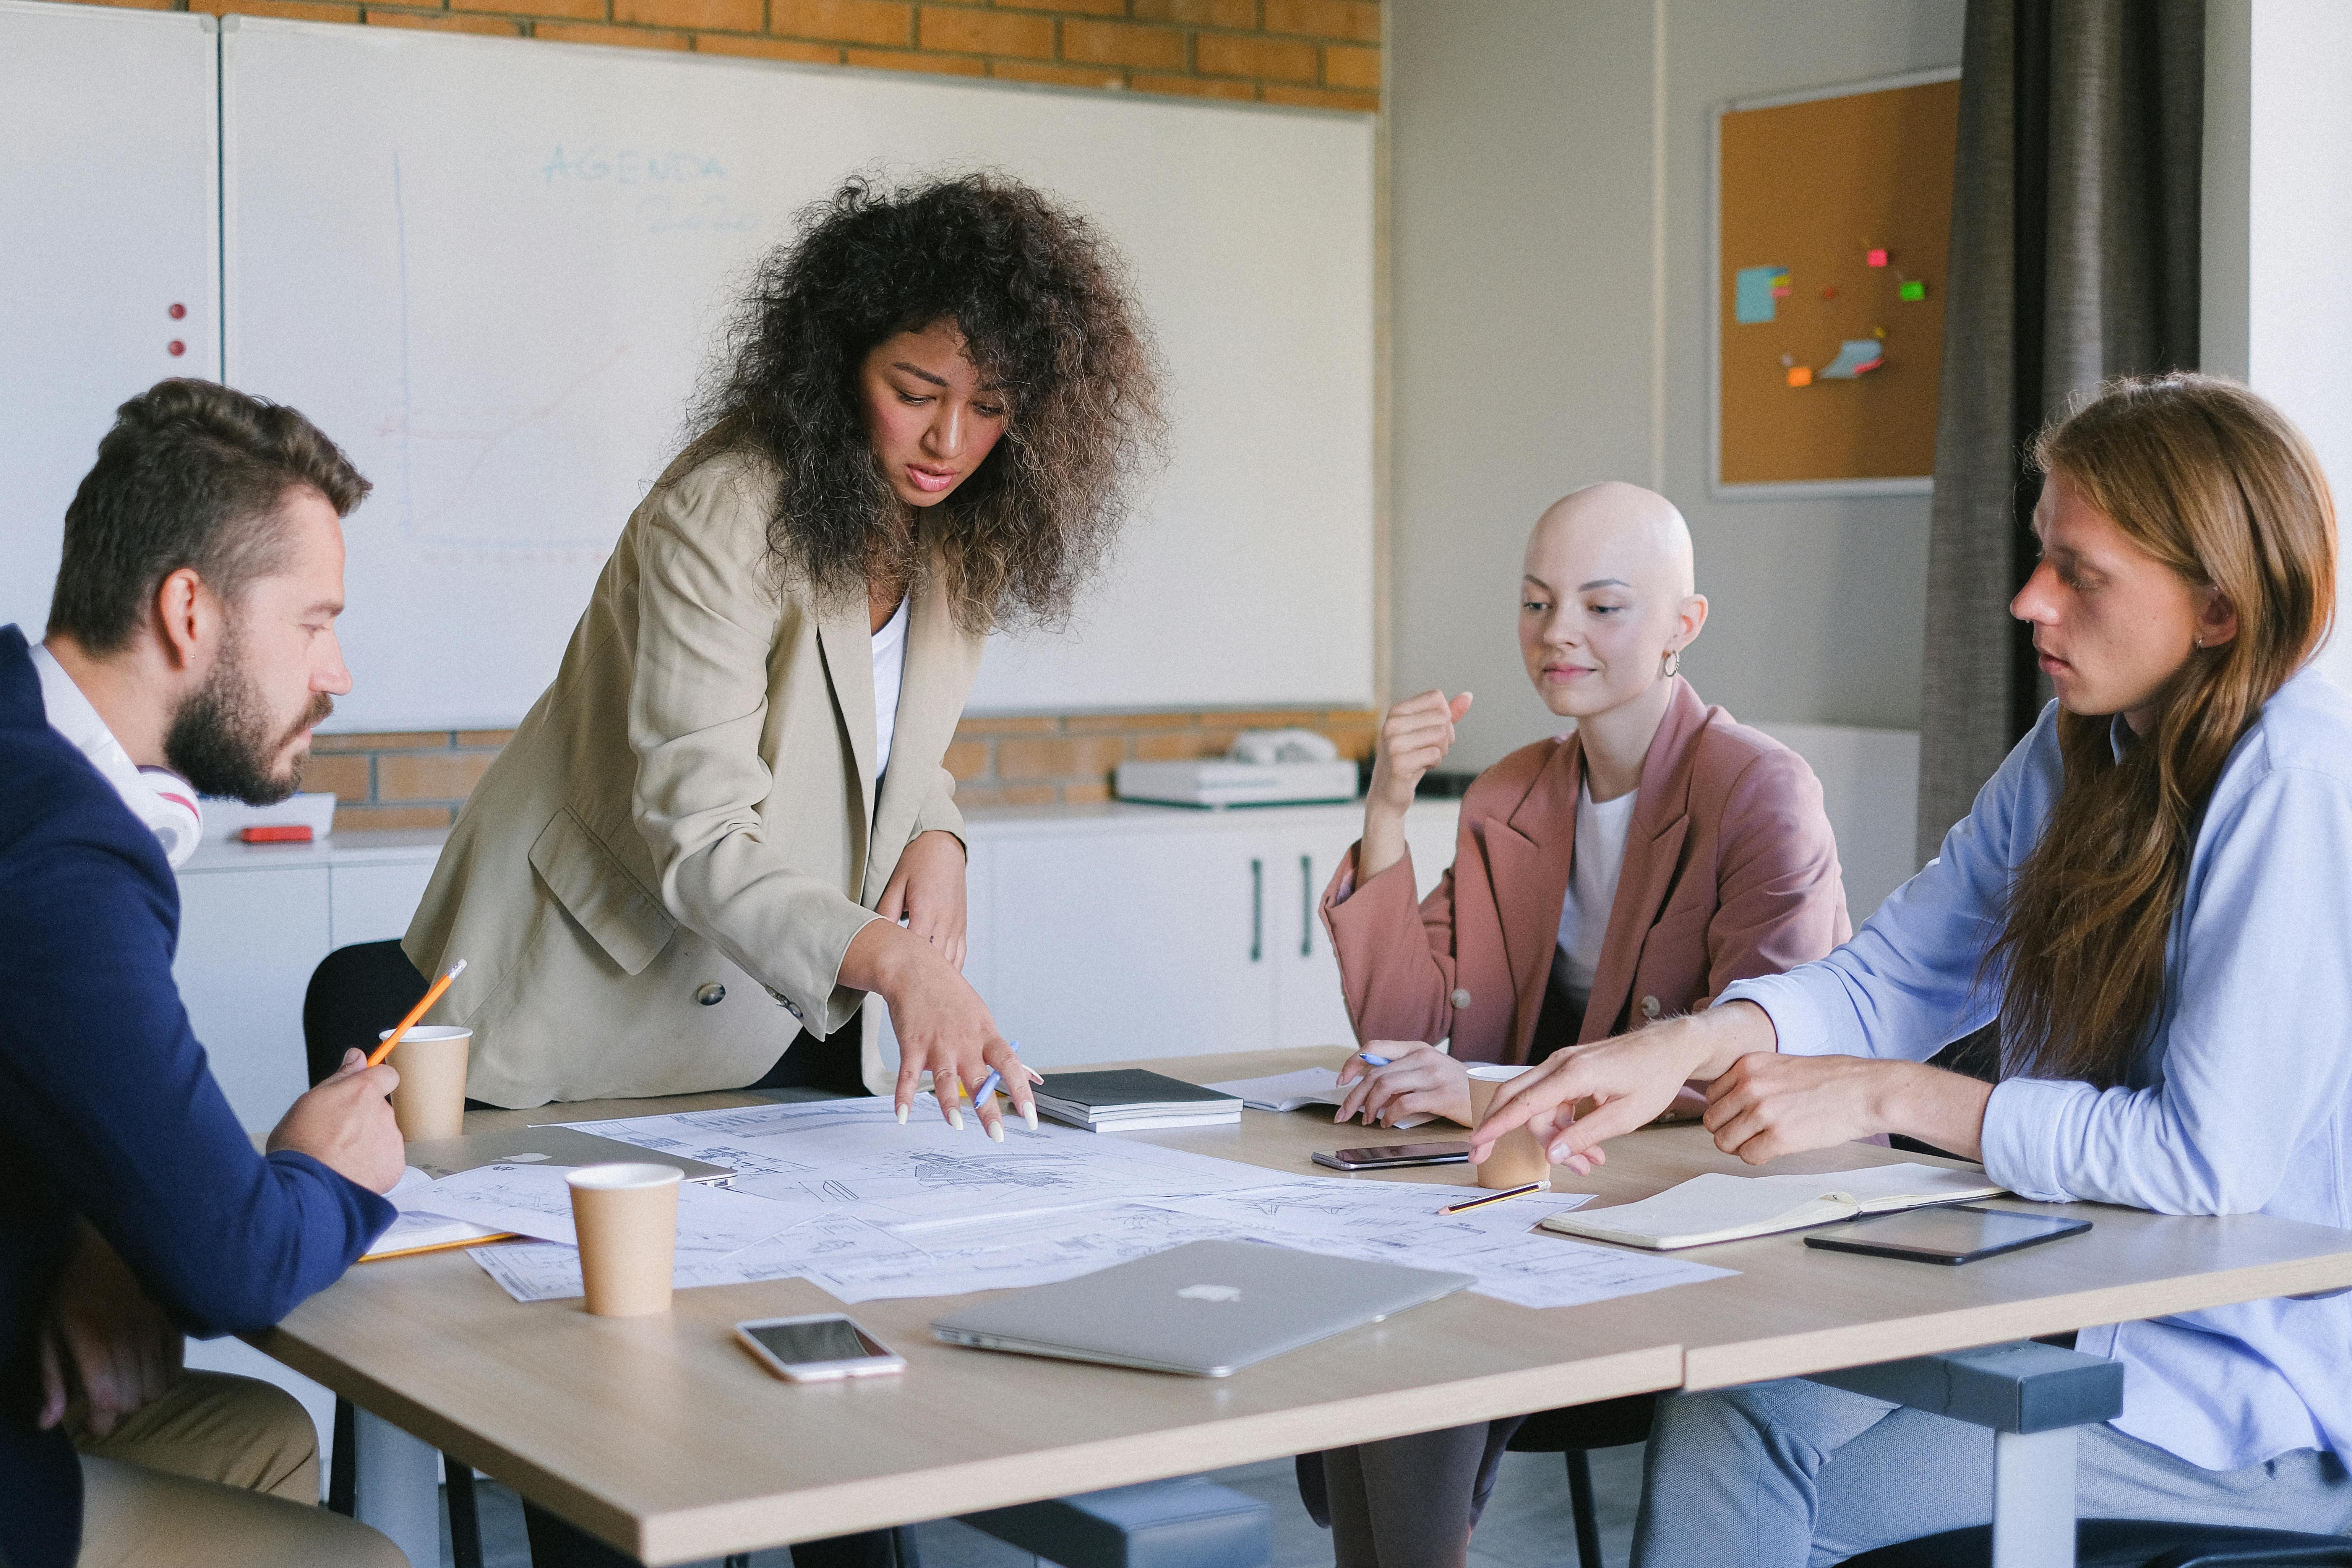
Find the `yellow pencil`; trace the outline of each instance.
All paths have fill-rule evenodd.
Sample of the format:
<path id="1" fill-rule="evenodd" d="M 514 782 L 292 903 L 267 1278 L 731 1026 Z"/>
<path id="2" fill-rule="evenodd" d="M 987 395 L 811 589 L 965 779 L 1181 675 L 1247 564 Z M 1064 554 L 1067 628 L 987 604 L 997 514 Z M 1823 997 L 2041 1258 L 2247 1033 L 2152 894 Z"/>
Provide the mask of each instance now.
<path id="1" fill-rule="evenodd" d="M 1448 1215 L 1540 1190 L 1548 1186 L 1548 1182 L 1533 1182 L 1510 1188 L 1493 1192 L 1474 1199 L 1442 1208 L 1437 1212 L 1442 1215 Z"/>
<path id="2" fill-rule="evenodd" d="M 454 980 L 467 966 L 467 961 L 461 959 L 434 983 L 424 996 L 394 1029 L 367 1058 L 367 1067 L 380 1066 L 402 1038 L 444 994 Z"/>

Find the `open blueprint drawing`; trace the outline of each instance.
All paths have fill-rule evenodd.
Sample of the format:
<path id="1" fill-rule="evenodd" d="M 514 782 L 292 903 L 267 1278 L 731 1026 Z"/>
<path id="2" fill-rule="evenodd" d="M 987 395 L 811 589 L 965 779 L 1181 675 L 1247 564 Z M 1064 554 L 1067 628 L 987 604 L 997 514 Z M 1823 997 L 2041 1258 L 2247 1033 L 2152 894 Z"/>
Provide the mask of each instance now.
<path id="1" fill-rule="evenodd" d="M 894 1227 L 955 1224 L 1047 1213 L 1122 1200 L 1206 1194 L 1259 1184 L 1265 1173 L 1232 1162 L 1048 1124 L 1034 1131 L 1008 1117 L 1002 1145 L 985 1139 L 971 1117 L 961 1133 L 947 1126 L 926 1094 L 902 1127 L 887 1100 L 861 1099 L 760 1106 L 573 1125 L 603 1136 L 731 1166 L 739 1173 L 730 1186 L 735 1193 L 796 1203 L 815 1203 Z"/>
<path id="2" fill-rule="evenodd" d="M 779 1104 L 574 1124 L 607 1138 L 729 1166 L 738 1173 L 730 1190 L 683 1196 L 675 1284 L 679 1288 L 804 1278 L 844 1301 L 949 1295 L 1056 1282 L 1194 1240 L 1237 1239 L 1475 1274 L 1477 1292 L 1533 1309 L 1570 1305 L 1729 1276 L 1733 1271 L 1674 1258 L 1573 1241 L 1534 1228 L 1542 1218 L 1588 1202 L 1589 1194 L 1546 1192 L 1448 1215 L 1438 1211 L 1475 1193 L 1458 1185 L 1297 1175 L 1049 1124 L 1034 1132 L 1008 1119 L 1003 1144 L 986 1140 L 971 1118 L 961 1133 L 945 1126 L 927 1096 L 903 1127 L 882 1099 Z M 560 1173 L 500 1167 L 461 1180 L 443 1205 L 464 1217 L 542 1236 L 569 1236 Z M 560 1300 L 582 1294 L 577 1250 L 559 1238 L 476 1249 L 474 1259 L 518 1300 Z"/>

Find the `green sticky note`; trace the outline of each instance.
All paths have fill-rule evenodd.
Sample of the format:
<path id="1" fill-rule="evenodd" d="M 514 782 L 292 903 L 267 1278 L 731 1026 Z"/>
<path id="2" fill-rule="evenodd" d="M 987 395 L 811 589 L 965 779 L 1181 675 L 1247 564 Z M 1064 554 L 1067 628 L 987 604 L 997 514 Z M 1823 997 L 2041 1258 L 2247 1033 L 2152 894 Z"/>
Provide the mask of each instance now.
<path id="1" fill-rule="evenodd" d="M 1907 280 L 1899 285 L 1898 295 L 1901 300 L 1906 301 L 1922 301 L 1926 296 L 1926 286 L 1923 280 Z"/>

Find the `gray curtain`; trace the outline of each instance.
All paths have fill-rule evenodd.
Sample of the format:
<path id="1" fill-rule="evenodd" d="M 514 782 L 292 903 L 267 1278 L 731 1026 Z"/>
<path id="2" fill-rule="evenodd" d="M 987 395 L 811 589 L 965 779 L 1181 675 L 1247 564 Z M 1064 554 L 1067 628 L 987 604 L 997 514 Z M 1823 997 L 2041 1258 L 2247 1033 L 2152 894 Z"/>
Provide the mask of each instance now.
<path id="1" fill-rule="evenodd" d="M 1927 590 L 1917 849 L 1923 864 L 2033 721 L 2046 697 L 2025 628 L 2006 612 L 2036 558 L 2030 521 L 2039 486 L 2023 472 L 2022 455 L 2035 430 L 2103 378 L 2196 365 L 2199 336 L 2199 184 L 2203 85 L 2204 0 L 1969 0 L 1967 16 Z"/>

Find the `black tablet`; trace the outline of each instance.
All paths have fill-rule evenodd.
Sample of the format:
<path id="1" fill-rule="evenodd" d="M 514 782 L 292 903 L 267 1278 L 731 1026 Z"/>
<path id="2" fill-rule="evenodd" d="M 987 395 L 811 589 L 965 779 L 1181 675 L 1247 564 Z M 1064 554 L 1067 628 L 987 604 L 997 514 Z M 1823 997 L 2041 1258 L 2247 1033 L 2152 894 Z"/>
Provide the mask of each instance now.
<path id="1" fill-rule="evenodd" d="M 1956 1266 L 2078 1234 L 2093 1227 L 2087 1220 L 1956 1205 L 1919 1208 L 1891 1215 L 1867 1217 L 1806 1236 L 1808 1247 Z"/>

